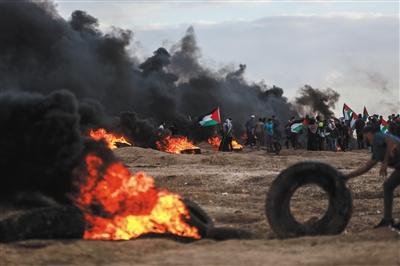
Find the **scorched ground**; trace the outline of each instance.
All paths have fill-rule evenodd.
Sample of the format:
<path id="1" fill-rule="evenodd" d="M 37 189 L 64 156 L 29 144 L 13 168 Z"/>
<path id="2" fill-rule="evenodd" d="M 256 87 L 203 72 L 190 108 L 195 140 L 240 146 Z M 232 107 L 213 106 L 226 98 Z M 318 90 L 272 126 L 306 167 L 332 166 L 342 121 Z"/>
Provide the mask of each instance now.
<path id="1" fill-rule="evenodd" d="M 95 264 L 142 265 L 154 265 L 158 264 L 171 265 L 255 265 L 278 264 L 292 265 L 307 264 L 345 264 L 392 265 L 400 263 L 400 235 L 396 232 L 386 229 L 372 230 L 372 226 L 380 220 L 382 208 L 382 178 L 378 177 L 378 169 L 374 169 L 368 174 L 349 183 L 354 199 L 354 207 L 353 216 L 345 232 L 339 236 L 325 237 L 310 237 L 285 240 L 276 240 L 266 220 L 264 212 L 265 195 L 272 181 L 281 170 L 292 164 L 301 160 L 320 160 L 331 164 L 343 171 L 347 171 L 356 167 L 370 155 L 365 152 L 348 152 L 344 153 L 293 151 L 282 151 L 280 156 L 266 155 L 264 151 L 253 151 L 245 150 L 240 153 L 227 153 L 215 152 L 208 143 L 200 144 L 203 153 L 198 155 L 170 154 L 154 150 L 131 147 L 117 149 L 116 153 L 133 172 L 143 171 L 155 178 L 157 187 L 164 188 L 194 200 L 206 210 L 215 221 L 216 225 L 247 229 L 255 233 L 258 239 L 254 240 L 233 240 L 221 242 L 202 240 L 188 244 L 180 243 L 165 239 L 142 239 L 130 241 L 40 240 L 33 240 L 0 245 L 0 261 L 2 265 L 31 264 L 54 264 L 91 265 Z M 297 218 L 306 220 L 316 213 L 321 213 L 326 203 L 324 196 L 313 187 L 297 193 L 292 208 Z M 400 218 L 400 192 L 395 190 L 394 216 Z M 4 217 L 17 211 L 10 206 L 1 206 L 0 214 Z"/>

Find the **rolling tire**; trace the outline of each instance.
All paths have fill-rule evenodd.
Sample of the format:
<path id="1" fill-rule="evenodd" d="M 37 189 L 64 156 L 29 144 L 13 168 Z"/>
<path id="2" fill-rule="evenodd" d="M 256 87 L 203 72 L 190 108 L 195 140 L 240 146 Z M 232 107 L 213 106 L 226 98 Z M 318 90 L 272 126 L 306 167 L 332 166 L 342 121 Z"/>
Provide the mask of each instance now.
<path id="1" fill-rule="evenodd" d="M 272 229 L 279 238 L 285 238 L 309 235 L 331 235 L 341 233 L 347 225 L 352 215 L 352 199 L 350 191 L 346 187 L 345 182 L 340 173 L 332 167 L 324 163 L 318 162 L 301 162 L 290 167 L 281 172 L 272 184 L 267 194 L 266 207 L 266 215 Z M 315 184 L 321 187 L 327 194 L 329 198 L 329 203 L 328 208 L 324 215 L 319 219 L 310 223 L 302 224 L 295 220 L 290 210 L 290 201 L 295 191 L 300 187 L 307 184 Z"/>
<path id="2" fill-rule="evenodd" d="M 206 238 L 207 237 L 207 233 L 209 229 L 214 227 L 214 224 L 212 220 L 204 210 L 196 203 L 188 199 L 183 199 L 183 201 L 189 211 L 190 217 L 187 221 L 188 224 L 197 228 L 201 237 Z"/>

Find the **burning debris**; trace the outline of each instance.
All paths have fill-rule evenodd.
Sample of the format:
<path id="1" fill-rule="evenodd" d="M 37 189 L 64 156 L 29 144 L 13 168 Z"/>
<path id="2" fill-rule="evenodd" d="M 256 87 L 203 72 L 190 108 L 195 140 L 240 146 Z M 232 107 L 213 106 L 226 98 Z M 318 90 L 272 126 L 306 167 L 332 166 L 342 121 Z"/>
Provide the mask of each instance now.
<path id="1" fill-rule="evenodd" d="M 222 139 L 218 136 L 214 136 L 209 138 L 208 139 L 208 143 L 213 146 L 213 147 L 215 150 L 219 150 Z M 243 150 L 243 146 L 234 139 L 231 143 L 233 151 L 239 151 Z"/>
<path id="2" fill-rule="evenodd" d="M 207 139 L 209 140 L 207 140 L 210 145 L 213 146 L 214 150 L 218 151 L 221 143 L 221 138 L 218 136 L 214 136 L 209 138 Z"/>
<path id="3" fill-rule="evenodd" d="M 244 147 L 235 140 L 232 140 L 232 147 L 234 151 L 241 151 L 243 148 Z"/>
<path id="4" fill-rule="evenodd" d="M 3 137 L 1 168 L 7 175 L 2 176 L 1 196 L 11 200 L 13 193 L 26 192 L 42 193 L 68 206 L 76 204 L 82 212 L 86 223 L 84 239 L 131 239 L 147 233 L 168 233 L 184 237 L 196 239 L 200 238 L 196 228 L 188 224 L 189 212 L 179 196 L 164 190 L 157 190 L 154 185 L 154 180 L 142 172 L 132 176 L 128 169 L 116 159 L 109 144 L 104 141 L 97 141 L 82 135 L 79 130 L 79 117 L 77 101 L 71 93 L 62 91 L 45 96 L 25 93 L 0 93 L 0 106 L 4 109 L 0 116 L 0 121 L 8 126 L 8 130 L 2 131 Z M 47 237 L 54 233 L 53 237 L 63 237 L 60 217 L 64 217 L 63 208 L 54 210 L 54 215 L 48 218 L 50 222 L 46 228 L 47 218 L 39 220 L 15 237 L 8 235 L 7 230 L 8 224 L 21 223 L 26 224 L 30 217 L 44 217 L 40 210 L 5 221 L 0 221 L 0 242 L 27 237 Z M 65 237 L 76 236 L 76 231 L 65 229 Z M 32 228 L 39 228 L 42 233 L 31 234 Z M 66 224 L 79 224 L 83 221 L 70 221 Z M 26 228 L 24 226 L 16 224 L 14 228 Z M 71 218 L 80 217 L 78 213 Z"/>
<path id="5" fill-rule="evenodd" d="M 166 136 L 161 140 L 156 142 L 157 148 L 158 150 L 163 151 L 168 153 L 179 154 L 196 154 L 201 153 L 201 152 L 200 148 L 194 145 L 187 137 L 183 136 Z"/>
<path id="6" fill-rule="evenodd" d="M 169 233 L 184 237 L 199 239 L 200 237 L 196 228 L 189 225 L 185 220 L 190 218 L 188 210 L 179 196 L 164 190 L 157 190 L 154 185 L 154 181 L 152 177 L 140 172 L 133 176 L 121 162 L 113 162 L 107 165 L 101 158 L 90 153 L 85 160 L 85 174 L 81 176 L 78 183 L 79 192 L 75 199 L 75 204 L 83 211 L 87 224 L 83 239 L 110 240 L 127 240 L 139 237 L 144 234 L 155 233 Z"/>
<path id="7" fill-rule="evenodd" d="M 125 137 L 121 136 L 122 137 L 118 137 L 112 133 L 108 133 L 104 128 L 100 128 L 95 130 L 90 130 L 89 135 L 92 139 L 99 141 L 100 140 L 104 140 L 107 144 L 110 149 L 114 149 L 118 148 L 119 145 L 124 144 L 132 147 L 132 143 L 128 142 Z"/>

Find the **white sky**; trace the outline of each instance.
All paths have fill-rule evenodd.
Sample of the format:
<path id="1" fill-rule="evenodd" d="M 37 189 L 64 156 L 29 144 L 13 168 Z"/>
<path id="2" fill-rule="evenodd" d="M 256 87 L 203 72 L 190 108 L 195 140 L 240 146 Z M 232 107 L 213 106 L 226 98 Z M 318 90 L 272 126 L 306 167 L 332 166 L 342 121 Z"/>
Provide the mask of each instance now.
<path id="1" fill-rule="evenodd" d="M 344 101 L 356 111 L 361 112 L 365 103 L 370 113 L 385 113 L 400 112 L 399 65 L 399 24 L 400 20 L 399 1 L 258 1 L 109 1 L 55 1 L 62 16 L 67 19 L 74 10 L 81 9 L 99 19 L 101 28 L 107 31 L 112 25 L 134 31 L 135 52 L 145 57 L 162 45 L 168 48 L 183 36 L 187 27 L 194 25 L 199 45 L 202 51 L 202 60 L 208 67 L 217 68 L 227 65 L 235 67 L 240 63 L 247 64 L 246 76 L 248 80 L 257 81 L 263 80 L 270 85 L 274 84 L 284 88 L 286 96 L 293 98 L 298 88 L 305 84 L 320 88 L 332 87 L 342 95 L 336 110 L 340 110 Z"/>

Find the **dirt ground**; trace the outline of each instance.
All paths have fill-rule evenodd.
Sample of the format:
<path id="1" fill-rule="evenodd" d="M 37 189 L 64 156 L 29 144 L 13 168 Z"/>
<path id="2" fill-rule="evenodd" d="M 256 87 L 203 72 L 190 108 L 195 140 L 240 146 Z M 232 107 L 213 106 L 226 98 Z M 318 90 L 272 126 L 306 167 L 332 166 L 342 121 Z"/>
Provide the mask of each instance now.
<path id="1" fill-rule="evenodd" d="M 245 150 L 237 153 L 221 153 L 213 151 L 207 143 L 201 144 L 202 155 L 173 155 L 149 149 L 133 148 L 121 148 L 116 151 L 117 155 L 128 165 L 132 172 L 143 171 L 155 177 L 158 186 L 180 194 L 193 200 L 205 209 L 214 220 L 216 225 L 251 230 L 258 238 L 254 240 L 232 240 L 219 242 L 206 239 L 187 244 L 165 239 L 144 239 L 127 241 L 37 240 L 24 241 L 8 244 L 0 244 L 0 265 L 101 265 L 275 265 L 400 265 L 400 233 L 387 228 L 371 229 L 381 218 L 383 206 L 382 184 L 384 179 L 378 176 L 378 168 L 374 169 L 364 176 L 352 180 L 348 184 L 353 194 L 353 216 L 345 232 L 337 236 L 307 237 L 285 240 L 276 239 L 266 220 L 264 209 L 266 192 L 274 179 L 281 170 L 298 161 L 311 160 L 324 161 L 345 172 L 358 166 L 370 156 L 367 152 L 348 152 L 344 153 L 295 151 L 283 150 L 279 156 L 268 154 L 264 151 Z M 303 220 L 322 214 L 327 203 L 323 193 L 316 186 L 298 191 L 292 201 L 292 210 L 298 219 Z M 395 193 L 394 216 L 400 219 L 400 193 L 398 188 Z"/>

